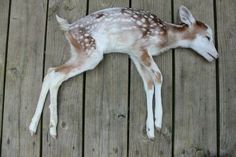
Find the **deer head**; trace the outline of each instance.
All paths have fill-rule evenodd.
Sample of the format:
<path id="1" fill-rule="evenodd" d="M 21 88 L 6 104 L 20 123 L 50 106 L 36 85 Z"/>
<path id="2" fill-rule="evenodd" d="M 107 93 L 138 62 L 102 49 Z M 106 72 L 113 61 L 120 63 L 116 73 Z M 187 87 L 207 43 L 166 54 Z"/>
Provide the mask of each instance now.
<path id="1" fill-rule="evenodd" d="M 203 23 L 204 22 L 196 21 L 191 12 L 184 6 L 181 6 L 179 9 L 179 17 L 181 22 L 185 25 L 182 30 L 180 37 L 183 40 L 180 40 L 180 46 L 190 48 L 197 52 L 200 55 L 209 61 L 213 61 L 213 60 L 218 58 L 218 53 L 214 45 L 213 40 L 213 35 L 212 30 L 208 25 Z"/>

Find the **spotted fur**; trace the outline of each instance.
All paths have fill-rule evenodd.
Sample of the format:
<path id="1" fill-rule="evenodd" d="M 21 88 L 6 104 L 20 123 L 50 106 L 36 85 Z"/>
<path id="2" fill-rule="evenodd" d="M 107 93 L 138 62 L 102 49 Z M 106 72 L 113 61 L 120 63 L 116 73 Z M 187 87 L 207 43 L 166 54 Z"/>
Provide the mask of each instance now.
<path id="1" fill-rule="evenodd" d="M 94 68 L 103 59 L 103 55 L 111 52 L 126 53 L 129 55 L 136 67 L 143 81 L 147 99 L 147 111 L 146 130 L 148 138 L 154 138 L 154 125 L 159 131 L 162 125 L 162 113 L 161 88 L 163 80 L 160 70 L 154 61 L 152 56 L 157 55 L 169 49 L 178 47 L 191 48 L 199 54 L 209 61 L 216 59 L 218 55 L 213 43 L 213 37 L 211 28 L 202 22 L 196 21 L 189 10 L 182 5 L 179 10 L 179 14 L 182 24 L 177 25 L 165 22 L 159 19 L 156 15 L 144 10 L 129 8 L 109 8 L 95 12 L 78 20 L 71 24 L 68 21 L 57 16 L 57 20 L 62 30 L 65 31 L 65 35 L 71 47 L 71 58 L 63 65 L 49 69 L 47 74 L 44 79 L 40 96 L 36 110 L 29 128 L 32 135 L 36 132 L 46 95 L 50 90 L 50 136 L 57 137 L 56 129 L 58 121 L 57 114 L 57 93 L 60 86 L 64 81 L 72 77 Z M 155 92 L 155 110 L 153 116 L 153 110 L 152 103 Z"/>

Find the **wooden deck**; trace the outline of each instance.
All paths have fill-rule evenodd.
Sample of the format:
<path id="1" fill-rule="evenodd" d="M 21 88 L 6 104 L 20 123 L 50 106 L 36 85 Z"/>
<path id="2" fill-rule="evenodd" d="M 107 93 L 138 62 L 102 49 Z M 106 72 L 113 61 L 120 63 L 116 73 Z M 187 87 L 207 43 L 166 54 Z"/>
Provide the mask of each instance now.
<path id="1" fill-rule="evenodd" d="M 112 1 L 106 0 L 59 0 L 0 0 L 0 123 L 1 157 L 92 157 L 209 157 L 236 157 L 236 151 L 236 26 L 236 0 L 116 0 Z M 41 86 L 43 76 L 49 67 L 61 64 L 68 58 L 69 47 L 55 19 L 55 15 L 58 14 L 72 21 L 89 13 L 103 8 L 119 6 L 141 8 L 151 11 L 166 21 L 176 21 L 178 8 L 181 4 L 186 5 L 198 19 L 204 21 L 210 25 L 215 32 L 216 44 L 220 54 L 220 59 L 212 63 L 208 63 L 190 50 L 177 49 L 173 52 L 166 53 L 155 59 L 160 67 L 164 76 L 163 94 L 164 122 L 161 132 L 155 132 L 156 138 L 152 141 L 148 140 L 144 132 L 145 128 L 146 109 L 145 96 L 142 82 L 134 66 L 125 55 L 113 54 L 105 56 L 103 62 L 94 70 L 65 82 L 60 89 L 59 96 L 59 114 L 58 137 L 55 141 L 48 134 L 49 120 L 48 99 L 46 103 L 41 123 L 36 136 L 31 138 L 28 127 L 35 109 Z"/>

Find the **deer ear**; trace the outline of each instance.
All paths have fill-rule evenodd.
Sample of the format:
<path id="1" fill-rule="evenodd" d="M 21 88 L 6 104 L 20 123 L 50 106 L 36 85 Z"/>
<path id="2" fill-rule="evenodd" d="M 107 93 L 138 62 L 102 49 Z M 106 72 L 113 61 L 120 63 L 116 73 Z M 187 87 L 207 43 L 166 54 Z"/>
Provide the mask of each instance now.
<path id="1" fill-rule="evenodd" d="M 193 25 L 196 21 L 191 12 L 184 6 L 180 6 L 179 9 L 179 15 L 181 22 L 182 22 L 188 25 L 189 26 Z"/>

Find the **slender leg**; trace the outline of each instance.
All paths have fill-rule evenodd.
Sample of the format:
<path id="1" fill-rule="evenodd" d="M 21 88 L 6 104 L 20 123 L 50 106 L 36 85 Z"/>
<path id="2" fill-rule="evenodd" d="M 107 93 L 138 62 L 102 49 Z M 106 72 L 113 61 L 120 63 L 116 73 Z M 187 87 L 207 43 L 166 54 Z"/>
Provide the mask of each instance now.
<path id="1" fill-rule="evenodd" d="M 161 90 L 163 78 L 161 73 L 158 67 L 154 61 L 151 55 L 146 51 L 141 51 L 140 56 L 138 57 L 140 62 L 146 69 L 149 73 L 152 78 L 153 82 L 154 82 L 155 90 L 155 125 L 158 130 L 160 130 L 162 125 L 162 118 L 163 114 L 162 105 L 161 94 Z"/>
<path id="2" fill-rule="evenodd" d="M 48 75 L 46 75 L 44 79 L 40 95 L 37 106 L 36 110 L 30 124 L 29 128 L 31 135 L 35 134 L 40 119 L 44 104 L 49 88 L 50 80 L 50 76 Z"/>
<path id="3" fill-rule="evenodd" d="M 58 68 L 57 67 L 54 71 L 53 83 L 50 86 L 50 92 L 51 100 L 50 98 L 51 103 L 49 107 L 50 109 L 50 134 L 54 139 L 57 135 L 57 131 L 56 130 L 58 121 L 57 104 L 57 98 L 58 90 L 63 81 L 64 81 L 85 71 L 92 69 L 102 60 L 102 55 L 101 57 L 91 58 L 88 59 L 82 62 L 83 61 L 78 61 L 77 66 L 69 64 L 69 65 L 62 66 Z M 66 70 L 66 74 L 65 72 Z"/>
<path id="4" fill-rule="evenodd" d="M 58 122 L 57 109 L 57 98 L 58 90 L 60 85 L 50 88 L 50 101 L 51 103 L 49 107 L 50 111 L 50 129 L 49 131 L 51 136 L 55 138 L 56 138 L 57 133 L 56 132 L 56 127 Z"/>
<path id="5" fill-rule="evenodd" d="M 50 107 L 50 134 L 52 137 L 56 137 L 57 133 L 56 134 L 56 129 L 58 120 L 57 113 L 57 96 L 58 90 L 63 81 L 64 81 L 81 73 L 88 70 L 92 69 L 101 61 L 103 57 L 99 55 L 95 55 L 93 56 L 87 57 L 81 56 L 77 59 L 74 59 L 70 60 L 65 64 L 55 68 L 51 68 L 49 73 L 47 74 L 43 83 L 43 86 L 39 100 L 36 111 L 32 119 L 32 121 L 29 127 L 31 134 L 33 134 L 36 132 L 38 124 L 42 111 L 47 92 L 50 88 L 50 99 L 51 103 L 49 109 Z M 96 54 L 100 54 L 102 53 L 98 53 Z M 95 53 L 97 52 L 92 52 Z"/>
<path id="6" fill-rule="evenodd" d="M 154 87 L 152 79 L 148 72 L 139 62 L 136 58 L 131 56 L 131 58 L 135 65 L 143 81 L 146 94 L 147 104 L 147 115 L 146 126 L 146 130 L 148 138 L 154 138 L 154 128 L 153 111 L 153 101 Z"/>
<path id="7" fill-rule="evenodd" d="M 50 73 L 51 78 L 49 87 L 50 93 L 50 103 L 49 107 L 50 111 L 50 129 L 49 131 L 51 136 L 55 138 L 56 138 L 56 127 L 58 122 L 57 109 L 57 98 L 58 90 L 63 81 L 65 81 L 68 74 L 67 72 L 73 69 L 71 64 L 66 64 L 59 67 L 53 68 L 51 68 Z"/>
<path id="8" fill-rule="evenodd" d="M 163 113 L 162 104 L 161 93 L 161 89 L 162 83 L 155 83 L 155 125 L 156 129 L 160 130 L 162 126 L 162 119 Z"/>

